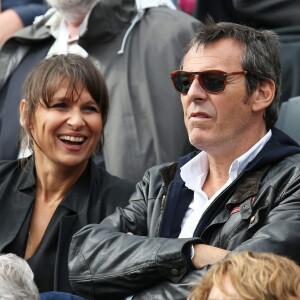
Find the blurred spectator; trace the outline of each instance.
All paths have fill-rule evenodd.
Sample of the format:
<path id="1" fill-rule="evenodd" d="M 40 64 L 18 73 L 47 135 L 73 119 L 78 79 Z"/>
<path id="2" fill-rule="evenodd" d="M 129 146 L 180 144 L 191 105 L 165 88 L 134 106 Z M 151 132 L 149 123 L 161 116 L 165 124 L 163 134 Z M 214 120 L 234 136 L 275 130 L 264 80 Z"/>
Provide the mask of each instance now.
<path id="1" fill-rule="evenodd" d="M 270 253 L 262 253 L 242 252 L 230 256 L 218 262 L 209 270 L 205 274 L 193 291 L 188 300 L 232 299 L 237 299 L 250 300 L 254 299 L 265 300 L 295 300 L 300 299 L 300 267 L 293 261 L 284 257 Z"/>
<path id="2" fill-rule="evenodd" d="M 282 67 L 282 78 L 281 101 L 287 101 L 290 97 L 295 97 L 300 95 L 300 24 L 298 25 L 273 29 L 278 34 L 281 47 L 280 50 L 280 56 Z M 300 5 L 300 0 L 298 4 Z M 300 6 L 299 10 L 300 12 Z"/>
<path id="3" fill-rule="evenodd" d="M 47 6 L 43 0 L 0 0 L 1 7 L 0 20 L 0 46 L 8 38 L 13 34 L 19 30 L 24 27 L 32 24 L 36 16 L 42 15 L 47 11 Z"/>
<path id="4" fill-rule="evenodd" d="M 0 299 L 3 300 L 68 300 L 84 300 L 84 298 L 67 293 L 59 292 L 47 292 L 39 294 L 37 287 L 34 281 L 34 275 L 31 269 L 26 260 L 12 253 L 6 254 L 0 254 Z"/>
<path id="5" fill-rule="evenodd" d="M 195 15 L 199 20 L 204 21 L 209 14 L 216 22 L 224 21 L 240 23 L 257 28 L 267 28 L 272 29 L 280 27 L 289 26 L 300 24 L 299 12 L 300 10 L 300 0 L 219 0 L 213 0 L 209 1 L 203 0 L 198 0 L 195 11 Z"/>
<path id="6" fill-rule="evenodd" d="M 196 2 L 196 0 L 178 0 L 178 8 L 179 8 L 183 11 L 191 15 L 195 14 L 194 13 Z"/>
<path id="7" fill-rule="evenodd" d="M 7 254 L 0 254 L 0 296 L 1 300 L 25 300 L 23 299 L 38 300 L 39 296 L 38 290 L 34 282 L 34 277 L 33 273 L 28 264 L 25 260 L 14 254 L 11 253 Z"/>
<path id="8" fill-rule="evenodd" d="M 50 9 L 39 22 L 22 30 L 4 44 L 0 53 L 0 69 L 5 71 L 0 71 L 0 159 L 15 159 L 18 155 L 17 139 L 19 131 L 18 109 L 24 77 L 33 66 L 47 55 L 60 52 L 71 52 L 90 57 L 100 69 L 106 80 L 110 94 L 110 114 L 105 130 L 104 157 L 107 170 L 114 175 L 134 181 L 139 180 L 149 166 L 169 160 L 174 160 L 191 150 L 184 124 L 180 121 L 183 113 L 178 93 L 174 91 L 169 80 L 169 73 L 180 65 L 185 46 L 193 35 L 200 22 L 191 16 L 176 10 L 171 0 L 150 1 L 120 0 L 111 1 L 107 0 L 47 0 L 55 9 Z"/>

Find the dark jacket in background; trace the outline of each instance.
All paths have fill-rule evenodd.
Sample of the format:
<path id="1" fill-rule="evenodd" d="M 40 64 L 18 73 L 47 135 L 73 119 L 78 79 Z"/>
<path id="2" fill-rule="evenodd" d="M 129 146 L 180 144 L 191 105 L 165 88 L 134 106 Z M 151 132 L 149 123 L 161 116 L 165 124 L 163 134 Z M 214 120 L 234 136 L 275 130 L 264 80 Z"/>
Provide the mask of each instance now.
<path id="1" fill-rule="evenodd" d="M 184 215 L 193 197 L 193 192 L 187 189 L 180 176 L 180 167 L 198 153 L 193 153 L 180 159 L 178 163 L 169 163 L 151 168 L 137 186 L 136 192 L 131 197 L 129 206 L 124 209 L 117 209 L 116 213 L 106 219 L 99 225 L 88 225 L 75 234 L 71 242 L 69 260 L 70 282 L 76 293 L 88 299 L 121 299 L 128 295 L 135 295 L 134 300 L 181 300 L 186 299 L 193 285 L 207 269 L 194 270 L 188 249 L 191 243 L 202 243 L 226 249 L 233 253 L 247 250 L 263 252 L 267 251 L 286 256 L 300 264 L 300 148 L 297 144 L 281 131 L 274 129 L 271 138 L 260 152 L 231 185 L 224 190 L 212 203 L 204 213 L 194 233 L 194 237 L 178 239 Z"/>
<path id="2" fill-rule="evenodd" d="M 36 16 L 38 16 L 42 15 L 47 11 L 48 7 L 43 0 L 2 0 L 0 1 L 1 5 L 1 10 L 3 11 L 9 9 L 13 9 L 19 16 L 22 21 L 24 26 L 27 26 L 32 24 Z"/>
<path id="3" fill-rule="evenodd" d="M 88 167 L 59 204 L 47 228 L 39 247 L 33 256 L 27 260 L 33 271 L 35 280 L 40 292 L 51 291 L 73 292 L 68 280 L 68 270 L 67 263 L 69 246 L 72 235 L 82 227 L 90 223 L 98 223 L 104 218 L 114 212 L 117 206 L 125 207 L 134 189 L 134 185 L 111 175 L 90 161 Z M 20 161 L 0 162 L 0 218 L 1 222 L 0 233 L 0 253 L 12 252 L 24 258 L 32 211 L 35 200 L 35 168 L 32 156 L 21 171 Z"/>
<path id="4" fill-rule="evenodd" d="M 292 26 L 274 29 L 274 30 L 279 36 L 280 46 L 281 44 L 280 53 L 280 57 L 282 68 L 282 79 L 281 100 L 286 101 L 292 97 L 300 96 L 300 24 L 298 25 Z M 298 11 L 300 16 L 300 7 L 299 7 Z M 299 129 L 300 127 L 300 121 L 299 123 Z M 298 4 L 300 5 L 300 0 Z"/>
<path id="5" fill-rule="evenodd" d="M 204 21 L 207 15 L 212 16 L 215 21 L 218 22 L 222 21 L 239 23 L 257 28 L 268 28 L 270 29 L 287 26 L 300 25 L 300 20 L 299 16 L 300 8 L 300 0 L 209 0 L 211 1 L 203 0 L 198 0 L 195 11 L 195 15 L 199 20 Z"/>

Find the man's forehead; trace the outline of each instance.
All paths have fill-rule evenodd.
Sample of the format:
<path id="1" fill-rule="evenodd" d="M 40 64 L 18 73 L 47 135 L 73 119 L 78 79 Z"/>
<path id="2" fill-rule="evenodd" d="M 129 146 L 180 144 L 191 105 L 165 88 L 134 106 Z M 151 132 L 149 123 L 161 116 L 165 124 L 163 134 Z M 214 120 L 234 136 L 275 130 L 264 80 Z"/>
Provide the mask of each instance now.
<path id="1" fill-rule="evenodd" d="M 199 54 L 208 52 L 215 51 L 215 49 L 220 49 L 229 48 L 232 50 L 238 51 L 239 52 L 244 49 L 244 44 L 230 37 L 225 37 L 212 42 L 204 43 L 198 43 L 194 44 L 188 52 L 195 53 L 195 54 L 199 53 Z"/>
<path id="2" fill-rule="evenodd" d="M 237 64 L 240 65 L 243 53 L 244 47 L 241 43 L 234 41 L 236 40 L 225 38 L 227 39 L 222 39 L 215 42 L 204 45 L 205 44 L 196 44 L 188 51 L 183 60 L 183 66 L 192 64 L 217 65 Z"/>

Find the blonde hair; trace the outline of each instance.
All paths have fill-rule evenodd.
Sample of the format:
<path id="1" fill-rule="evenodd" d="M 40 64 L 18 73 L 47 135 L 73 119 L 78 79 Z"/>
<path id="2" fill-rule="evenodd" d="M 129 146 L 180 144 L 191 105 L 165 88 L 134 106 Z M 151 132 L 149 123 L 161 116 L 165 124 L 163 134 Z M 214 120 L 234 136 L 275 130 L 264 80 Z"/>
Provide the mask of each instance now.
<path id="1" fill-rule="evenodd" d="M 241 252 L 230 256 L 216 263 L 204 276 L 196 286 L 187 300 L 207 300 L 213 286 L 217 286 L 222 292 L 230 296 L 222 281 L 225 275 L 229 277 L 233 286 L 241 297 L 246 300 L 295 300 L 300 299 L 300 267 L 294 262 L 288 258 L 270 253 Z"/>

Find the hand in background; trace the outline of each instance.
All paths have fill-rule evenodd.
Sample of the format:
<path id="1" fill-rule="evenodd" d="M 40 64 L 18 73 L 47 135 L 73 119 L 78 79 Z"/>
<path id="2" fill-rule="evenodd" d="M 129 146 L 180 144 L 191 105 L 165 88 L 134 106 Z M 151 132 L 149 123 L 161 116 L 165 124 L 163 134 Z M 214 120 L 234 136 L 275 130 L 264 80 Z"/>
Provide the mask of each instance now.
<path id="1" fill-rule="evenodd" d="M 22 21 L 18 14 L 12 9 L 8 9 L 0 13 L 0 47 L 4 42 L 4 41 L 12 35 L 17 31 L 23 28 L 24 26 Z"/>

